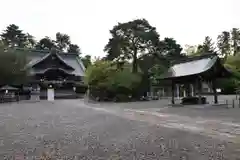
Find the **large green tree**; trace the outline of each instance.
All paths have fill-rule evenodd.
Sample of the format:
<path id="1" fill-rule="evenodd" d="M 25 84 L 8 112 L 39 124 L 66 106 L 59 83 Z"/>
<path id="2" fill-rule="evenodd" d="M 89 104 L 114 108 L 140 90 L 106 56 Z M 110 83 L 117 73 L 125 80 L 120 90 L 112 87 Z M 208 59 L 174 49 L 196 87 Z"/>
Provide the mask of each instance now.
<path id="1" fill-rule="evenodd" d="M 56 41 L 55 41 L 58 48 L 59 49 L 62 51 L 66 51 L 71 43 L 69 35 L 58 32 L 56 34 Z"/>
<path id="2" fill-rule="evenodd" d="M 221 56 L 224 56 L 222 57 L 227 58 L 230 54 L 231 53 L 230 46 L 231 48 L 230 43 L 230 33 L 226 31 L 224 31 L 218 36 L 217 41 L 218 39 L 217 45 Z"/>
<path id="3" fill-rule="evenodd" d="M 176 42 L 177 41 L 172 38 L 164 38 L 163 42 L 162 40 L 161 42 L 162 54 L 166 56 L 166 58 L 170 58 L 171 59 L 176 60 L 184 56 L 185 55 L 181 54 L 182 49 L 181 45 Z"/>
<path id="4" fill-rule="evenodd" d="M 7 26 L 6 31 L 5 29 L 1 35 L 0 34 L 2 41 L 3 39 L 4 44 L 9 47 L 19 47 L 23 48 L 24 47 L 28 44 L 28 38 L 26 34 L 24 33 L 23 32 L 19 27 L 20 26 L 18 26 L 14 24 L 9 24 L 11 25 Z"/>
<path id="5" fill-rule="evenodd" d="M 27 37 L 26 48 L 31 48 L 31 49 L 35 48 L 37 42 L 36 41 L 34 37 L 35 36 L 30 35 L 32 34 L 27 33 L 26 36 Z"/>
<path id="6" fill-rule="evenodd" d="M 56 39 L 54 40 L 47 36 L 43 38 L 36 44 L 36 48 L 42 50 L 42 49 L 46 49 L 50 50 L 54 47 L 63 52 L 74 53 L 78 53 L 80 56 L 81 52 L 80 47 L 76 44 L 72 44 L 71 41 L 70 36 L 66 35 L 68 34 L 62 34 L 64 33 L 57 32 L 56 35 Z"/>
<path id="7" fill-rule="evenodd" d="M 48 37 L 44 37 L 46 38 L 42 38 L 36 45 L 36 49 L 42 50 L 45 49 L 51 50 L 53 48 L 51 47 L 56 47 L 54 41 Z"/>
<path id="8" fill-rule="evenodd" d="M 237 55 L 240 51 L 240 32 L 238 28 L 233 28 L 231 31 L 231 39 L 232 43 L 231 43 L 233 50 L 233 55 Z"/>
<path id="9" fill-rule="evenodd" d="M 153 51 L 158 49 L 159 41 L 159 35 L 156 30 L 156 28 L 152 27 L 147 20 L 143 19 L 137 19 L 132 21 L 124 23 L 118 23 L 118 25 L 114 26 L 112 30 L 110 32 L 112 37 L 109 41 L 107 45 L 105 46 L 105 50 L 108 54 L 106 59 L 116 59 L 114 58 L 123 59 L 127 59 L 132 60 L 132 72 L 136 73 L 138 70 L 138 57 L 142 54 L 148 54 Z"/>
<path id="10" fill-rule="evenodd" d="M 211 38 L 208 36 L 206 36 L 204 40 L 202 47 L 201 45 L 202 54 L 212 53 L 216 52 L 215 51 L 214 43 L 213 43 Z"/>
<path id="11" fill-rule="evenodd" d="M 87 68 L 92 64 L 91 59 L 91 55 L 86 55 L 80 59 L 82 60 L 82 61 L 85 67 L 86 68 Z"/>
<path id="12" fill-rule="evenodd" d="M 0 75 L 1 73 L 0 80 L 0 85 L 7 85 L 5 84 L 11 85 L 15 84 L 18 85 L 26 83 L 28 71 L 25 67 L 27 63 L 26 58 L 26 54 L 23 53 L 19 54 L 18 53 L 16 50 L 12 49 L 7 49 L 3 47 L 0 47 Z"/>
<path id="13" fill-rule="evenodd" d="M 68 51 L 70 53 L 78 53 L 80 56 L 81 52 L 80 47 L 76 44 L 69 44 L 67 52 Z"/>

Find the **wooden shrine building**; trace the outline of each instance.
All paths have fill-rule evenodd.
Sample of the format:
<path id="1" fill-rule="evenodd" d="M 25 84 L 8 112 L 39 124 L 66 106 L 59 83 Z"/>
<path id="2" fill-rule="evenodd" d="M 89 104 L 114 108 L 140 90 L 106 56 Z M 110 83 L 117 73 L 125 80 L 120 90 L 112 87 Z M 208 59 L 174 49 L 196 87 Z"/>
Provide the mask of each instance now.
<path id="1" fill-rule="evenodd" d="M 231 76 L 231 73 L 223 66 L 219 57 L 215 54 L 205 54 L 201 56 L 199 56 L 186 58 L 177 62 L 173 63 L 166 73 L 165 73 L 158 79 L 161 81 L 166 81 L 171 82 L 171 90 L 172 98 L 171 100 L 172 104 L 175 104 L 175 98 L 174 100 L 175 94 L 174 95 L 176 89 L 179 93 L 180 87 L 180 86 L 184 85 L 187 92 L 186 97 L 196 97 L 199 99 L 199 103 L 201 103 L 202 89 L 202 87 L 203 83 L 207 83 L 211 87 L 212 93 L 214 96 L 214 103 L 217 104 L 218 100 L 216 88 L 216 80 L 220 78 L 225 78 Z"/>
<path id="2" fill-rule="evenodd" d="M 59 51 L 55 49 L 49 50 L 31 50 L 17 49 L 18 53 L 19 52 L 23 51 L 26 55 L 28 63 L 26 67 L 29 71 L 29 80 L 28 84 L 33 90 L 38 88 L 42 91 L 46 90 L 50 86 L 54 87 L 55 90 L 61 92 L 65 93 L 69 92 L 75 92 L 75 87 L 83 85 L 83 79 L 85 75 L 85 68 L 78 54 L 76 53 L 64 53 Z"/>

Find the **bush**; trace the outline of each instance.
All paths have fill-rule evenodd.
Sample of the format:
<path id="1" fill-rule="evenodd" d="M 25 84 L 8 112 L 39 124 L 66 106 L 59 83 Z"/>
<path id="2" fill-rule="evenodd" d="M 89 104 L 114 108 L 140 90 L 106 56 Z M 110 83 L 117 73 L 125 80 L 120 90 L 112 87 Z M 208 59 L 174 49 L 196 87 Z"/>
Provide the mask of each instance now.
<path id="1" fill-rule="evenodd" d="M 185 97 L 183 98 L 182 99 L 182 104 L 187 105 L 195 104 L 199 104 L 199 97 Z M 201 104 L 206 104 L 206 97 L 201 97 Z"/>
<path id="2" fill-rule="evenodd" d="M 227 79 L 222 79 L 218 81 L 218 88 L 221 88 L 223 94 L 235 94 L 236 90 L 239 88 L 240 80 L 240 55 L 238 54 L 234 56 L 228 56 L 228 57 L 224 65 L 232 74 L 232 77 Z"/>
<path id="3" fill-rule="evenodd" d="M 234 78 L 230 78 L 228 79 L 223 79 L 218 81 L 218 88 L 221 88 L 222 91 L 220 92 L 223 94 L 235 94 L 235 92 L 238 86 L 238 80 Z"/>
<path id="4" fill-rule="evenodd" d="M 114 101 L 117 102 L 126 102 L 131 100 L 129 96 L 124 94 L 118 94 L 114 97 Z"/>
<path id="5" fill-rule="evenodd" d="M 97 96 L 100 101 L 103 100 L 113 101 L 116 100 L 116 101 L 127 100 L 126 96 L 124 97 L 123 95 L 132 96 L 133 92 L 135 89 L 139 84 L 141 80 L 141 77 L 137 74 L 133 74 L 130 69 L 126 68 L 120 68 L 122 69 L 117 68 L 114 64 L 108 61 L 97 61 L 97 62 L 88 68 L 87 67 L 86 76 L 84 81 L 89 87 L 89 93 L 91 97 L 95 99 Z"/>
<path id="6" fill-rule="evenodd" d="M 86 85 L 77 85 L 76 88 L 76 93 L 83 94 L 85 94 L 88 88 Z"/>

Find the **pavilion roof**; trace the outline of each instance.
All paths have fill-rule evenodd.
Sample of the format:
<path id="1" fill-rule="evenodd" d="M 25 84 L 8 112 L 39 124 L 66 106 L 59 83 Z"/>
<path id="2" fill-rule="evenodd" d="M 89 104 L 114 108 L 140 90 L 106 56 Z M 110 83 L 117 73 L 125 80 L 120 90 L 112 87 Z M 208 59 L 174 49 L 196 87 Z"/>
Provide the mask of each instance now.
<path id="1" fill-rule="evenodd" d="M 3 86 L 0 88 L 0 90 L 20 90 L 18 88 L 7 85 Z"/>
<path id="2" fill-rule="evenodd" d="M 164 74 L 159 77 L 159 79 L 165 80 L 163 79 L 171 79 L 197 75 L 204 73 L 213 68 L 214 65 L 218 63 L 219 65 L 220 61 L 219 57 L 215 54 L 206 54 L 202 56 L 193 57 L 189 58 L 185 58 L 185 60 L 181 60 L 178 62 L 176 62 L 173 64 L 171 66 Z M 221 64 L 221 69 L 224 69 L 224 71 L 228 71 L 222 66 Z"/>

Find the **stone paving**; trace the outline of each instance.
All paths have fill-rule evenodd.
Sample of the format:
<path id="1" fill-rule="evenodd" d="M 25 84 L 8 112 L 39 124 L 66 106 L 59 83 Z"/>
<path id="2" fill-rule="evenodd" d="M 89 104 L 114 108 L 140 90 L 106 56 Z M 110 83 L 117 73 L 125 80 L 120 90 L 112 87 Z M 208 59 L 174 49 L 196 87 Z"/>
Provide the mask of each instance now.
<path id="1" fill-rule="evenodd" d="M 141 160 L 153 159 L 166 160 L 201 160 L 216 159 L 221 160 L 226 159 L 235 160 L 240 157 L 240 144 L 238 141 L 238 134 L 231 132 L 224 135 L 225 131 L 218 129 L 222 127 L 228 130 L 228 126 L 238 128 L 238 122 L 225 121 L 216 127 L 220 119 L 196 118 L 169 112 L 162 113 L 158 110 L 141 108 L 141 109 L 122 107 L 118 104 L 113 104 L 103 105 L 86 103 L 82 100 L 60 100 L 53 103 L 44 101 L 33 103 L 24 102 L 0 105 L 0 159 L 13 159 L 14 157 L 20 159 L 40 159 L 41 154 L 46 159 L 48 158 L 52 160 L 66 159 L 93 160 L 134 160 L 132 159 Z M 153 103 L 149 102 L 144 104 L 148 106 Z M 130 105 L 138 105 L 138 103 L 133 103 Z M 214 128 L 219 128 L 213 133 Z M 211 124 L 210 126 L 206 128 L 207 124 Z"/>

